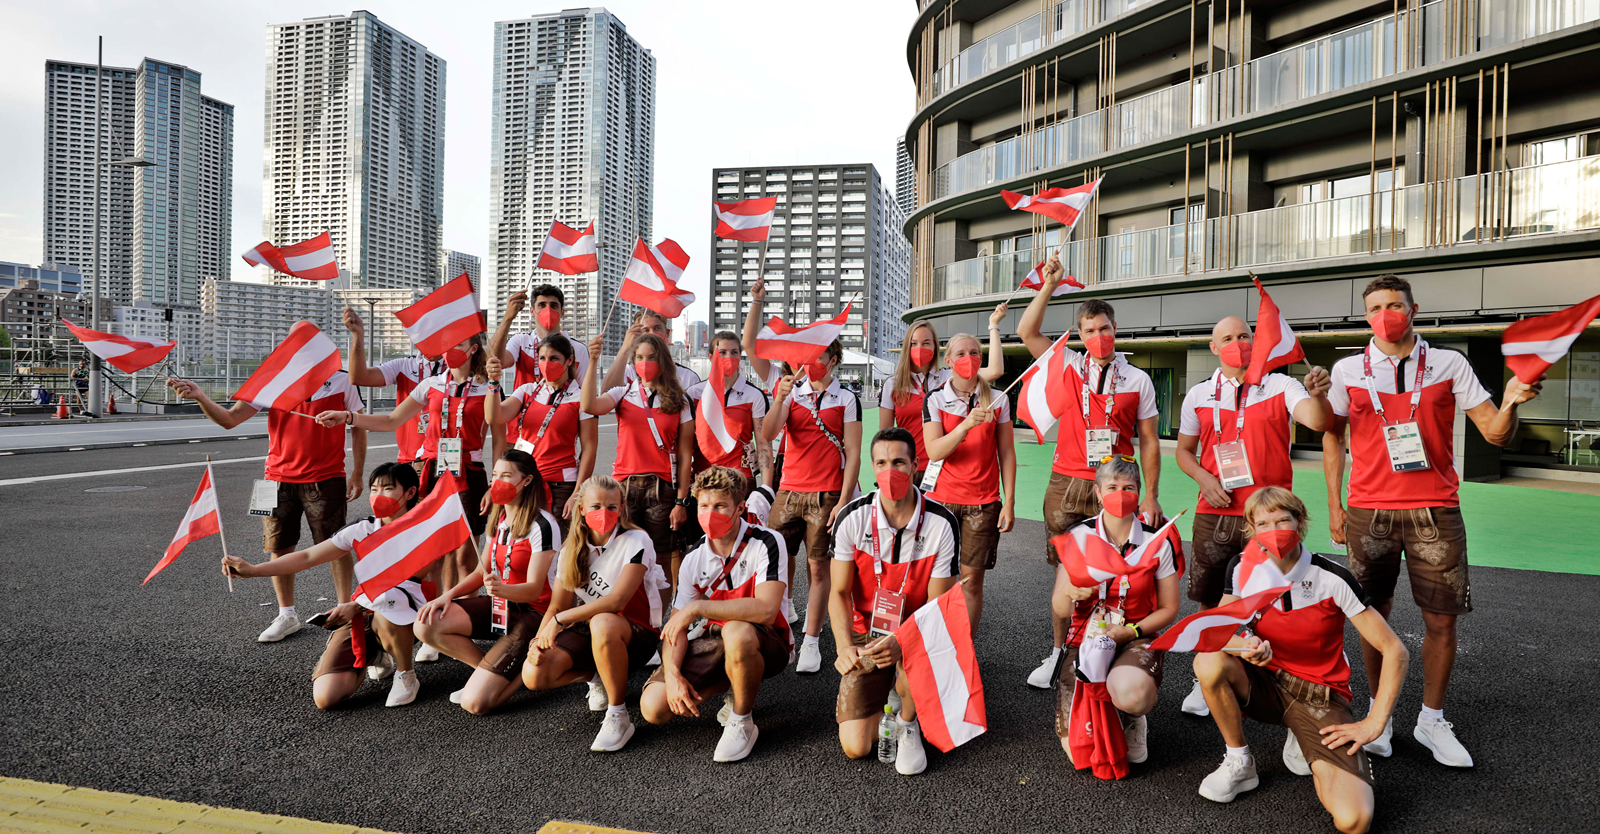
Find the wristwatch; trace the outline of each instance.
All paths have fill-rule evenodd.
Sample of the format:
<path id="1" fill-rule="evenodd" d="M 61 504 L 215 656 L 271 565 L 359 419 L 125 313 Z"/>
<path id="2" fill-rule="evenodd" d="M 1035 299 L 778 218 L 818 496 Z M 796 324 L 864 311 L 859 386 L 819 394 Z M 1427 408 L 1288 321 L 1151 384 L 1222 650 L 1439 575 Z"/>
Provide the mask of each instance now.
<path id="1" fill-rule="evenodd" d="M 675 505 L 686 509 L 690 507 L 693 502 L 691 497 L 684 497 L 675 499 Z"/>

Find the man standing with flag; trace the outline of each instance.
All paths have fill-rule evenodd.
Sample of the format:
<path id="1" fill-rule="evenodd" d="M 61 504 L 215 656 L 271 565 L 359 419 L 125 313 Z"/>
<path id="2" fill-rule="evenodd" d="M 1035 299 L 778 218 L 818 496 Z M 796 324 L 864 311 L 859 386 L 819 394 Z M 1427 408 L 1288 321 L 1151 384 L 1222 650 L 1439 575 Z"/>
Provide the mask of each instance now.
<path id="1" fill-rule="evenodd" d="M 696 423 L 697 445 L 695 463 L 696 475 L 712 465 L 732 468 L 753 482 L 753 472 L 761 466 L 754 437 L 756 429 L 766 414 L 769 404 L 766 394 L 748 382 L 740 371 L 742 350 L 739 337 L 730 331 L 719 331 L 712 337 L 710 351 L 712 365 L 709 380 L 697 383 L 688 389 L 688 397 L 697 404 Z"/>
<path id="2" fill-rule="evenodd" d="M 577 354 L 572 379 L 580 379 L 590 359 L 587 346 L 570 334 L 560 330 L 564 311 L 564 294 L 560 288 L 550 284 L 542 284 L 533 289 L 534 330 L 530 333 L 510 334 L 516 318 L 528 303 L 528 293 L 521 291 L 514 293 L 508 298 L 505 316 L 500 321 L 490 342 L 489 355 L 498 357 L 502 366 L 516 368 L 512 390 L 541 379 L 538 356 L 538 349 L 541 342 L 555 332 L 567 337 Z"/>
<path id="3" fill-rule="evenodd" d="M 1330 399 L 1335 414 L 1323 439 L 1332 542 L 1349 545 L 1349 567 L 1381 616 L 1389 617 L 1403 552 L 1413 598 L 1423 615 L 1423 706 L 1413 735 L 1444 765 L 1469 768 L 1474 762 L 1442 715 L 1456 652 L 1456 618 L 1472 610 L 1464 523 L 1459 506 L 1458 477 L 1454 461 L 1454 420 L 1457 409 L 1462 409 L 1488 442 L 1502 447 L 1514 436 L 1518 423 L 1517 406 L 1538 395 L 1542 381 L 1508 383 L 1499 408 L 1459 351 L 1433 348 L 1413 330 L 1417 310 L 1409 282 L 1393 274 L 1373 278 L 1361 295 L 1373 338 L 1360 352 L 1339 361 L 1332 369 Z M 1370 686 L 1379 690 L 1385 683 L 1378 650 L 1363 639 L 1363 653 Z M 1346 425 L 1350 430 L 1351 462 L 1348 513 L 1342 501 Z M 1391 755 L 1392 721 L 1366 750 L 1381 757 Z M 1397 440 L 1386 438 L 1392 428 Z"/>
<path id="4" fill-rule="evenodd" d="M 1102 299 L 1088 299 L 1078 306 L 1075 319 L 1086 354 L 1059 345 L 1061 373 L 1046 380 L 1046 386 L 1059 391 L 1060 423 L 1051 474 L 1043 503 L 1048 536 L 1055 537 L 1074 524 L 1101 511 L 1094 492 L 1095 468 L 1114 455 L 1133 456 L 1135 435 L 1146 488 L 1139 510 L 1153 521 L 1163 517 L 1157 497 L 1160 465 L 1157 393 L 1148 374 L 1118 357 L 1115 348 L 1116 327 L 1114 309 Z M 1054 254 L 1046 263 L 1043 289 L 1032 300 L 1018 323 L 1018 334 L 1034 357 L 1042 356 L 1057 343 L 1040 332 L 1053 293 L 1064 277 L 1064 269 Z M 1052 651 L 1027 679 L 1028 685 L 1044 689 L 1052 688 L 1052 676 L 1068 633 L 1066 620 L 1054 618 Z M 1046 544 L 1047 564 L 1057 565 L 1056 551 Z"/>
<path id="5" fill-rule="evenodd" d="M 1192 387 L 1183 401 L 1176 456 L 1179 467 L 1196 482 L 1200 490 L 1193 527 L 1188 596 L 1204 610 L 1215 607 L 1222 594 L 1227 562 L 1242 551 L 1249 538 L 1242 515 L 1244 503 L 1256 490 L 1270 485 L 1292 490 L 1293 472 L 1290 454 L 1292 427 L 1285 414 L 1314 432 L 1324 431 L 1332 412 L 1328 401 L 1329 375 L 1323 368 L 1313 366 L 1301 381 L 1281 373 L 1266 373 L 1256 385 L 1247 380 L 1255 343 L 1244 319 L 1229 315 L 1215 325 L 1209 346 L 1221 367 L 1208 378 Z M 1197 715 L 1208 714 L 1198 681 L 1183 702 L 1183 711 Z M 1264 343 L 1258 346 L 1265 352 L 1273 346 Z"/>

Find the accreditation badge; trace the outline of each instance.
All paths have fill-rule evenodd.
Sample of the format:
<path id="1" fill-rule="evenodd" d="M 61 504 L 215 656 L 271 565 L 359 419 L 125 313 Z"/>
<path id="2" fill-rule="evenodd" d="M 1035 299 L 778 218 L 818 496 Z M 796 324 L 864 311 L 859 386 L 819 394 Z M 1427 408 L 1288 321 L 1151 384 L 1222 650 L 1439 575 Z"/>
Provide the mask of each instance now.
<path id="1" fill-rule="evenodd" d="M 249 508 L 249 515 L 266 517 L 272 515 L 278 503 L 278 483 L 274 481 L 263 479 L 254 480 Z"/>
<path id="2" fill-rule="evenodd" d="M 458 438 L 441 438 L 438 442 L 438 464 L 441 470 L 448 469 L 455 477 L 462 477 L 462 440 Z"/>
<path id="3" fill-rule="evenodd" d="M 515 449 L 526 453 L 530 455 L 534 454 L 534 444 L 526 439 L 522 438 L 517 440 L 514 445 Z"/>
<path id="4" fill-rule="evenodd" d="M 1383 431 L 1387 450 L 1393 472 L 1404 472 L 1430 469 L 1421 436 L 1419 423 L 1413 422 L 1401 422 L 1383 426 Z"/>
<path id="5" fill-rule="evenodd" d="M 1117 435 L 1115 430 L 1108 428 L 1090 428 L 1085 430 L 1085 438 L 1086 458 L 1089 468 L 1097 468 L 1102 460 L 1112 456 Z"/>
<path id="6" fill-rule="evenodd" d="M 932 492 L 936 487 L 939 476 L 946 461 L 945 459 L 934 461 L 930 461 L 928 466 L 924 472 L 920 488 L 925 493 Z"/>
<path id="7" fill-rule="evenodd" d="M 902 623 L 905 601 L 904 594 L 894 592 L 879 588 L 875 595 L 870 626 L 870 634 L 875 637 L 890 636 Z"/>
<path id="8" fill-rule="evenodd" d="M 499 635 L 507 634 L 509 619 L 509 605 L 506 599 L 499 597 L 491 596 L 490 628 L 492 633 Z"/>
<path id="9" fill-rule="evenodd" d="M 1253 485 L 1253 478 L 1246 450 L 1243 441 L 1238 440 L 1216 445 L 1216 456 L 1221 484 L 1225 490 L 1233 490 Z"/>
<path id="10" fill-rule="evenodd" d="M 429 425 L 429 414 L 425 409 L 418 414 L 416 419 L 417 433 L 419 436 L 425 436 Z"/>

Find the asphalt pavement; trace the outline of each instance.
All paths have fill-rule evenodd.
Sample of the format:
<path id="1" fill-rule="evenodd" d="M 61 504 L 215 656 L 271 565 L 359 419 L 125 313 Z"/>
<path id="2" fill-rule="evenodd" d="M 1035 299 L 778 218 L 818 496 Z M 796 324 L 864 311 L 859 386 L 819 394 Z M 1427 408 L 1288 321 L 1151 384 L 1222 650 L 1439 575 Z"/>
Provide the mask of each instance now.
<path id="1" fill-rule="evenodd" d="M 1198 797 L 1197 785 L 1220 761 L 1223 746 L 1211 722 L 1178 712 L 1190 682 L 1188 655 L 1172 655 L 1150 729 L 1151 759 L 1118 784 L 1072 770 L 1052 730 L 1052 694 L 1022 685 L 1049 643 L 1043 524 L 1025 521 L 1004 538 L 977 638 L 990 732 L 947 755 L 929 748 L 929 770 L 909 779 L 874 761 L 849 762 L 836 745 L 831 638 L 824 637 L 824 672 L 803 677 L 788 670 L 764 685 L 755 714 L 761 737 L 749 760 L 722 766 L 710 761 L 720 731 L 710 702 L 700 720 L 640 728 L 624 752 L 589 753 L 600 718 L 586 709 L 582 686 L 551 693 L 520 693 L 495 715 L 474 718 L 446 701 L 470 671 L 449 659 L 419 666 L 422 690 L 416 704 L 384 709 L 387 684 L 368 684 L 345 706 L 322 713 L 310 701 L 310 674 L 324 643 L 324 633 L 309 628 L 276 645 L 253 641 L 275 612 L 266 580 L 238 580 L 231 595 L 217 568 L 218 541 L 202 540 L 146 586 L 139 584 L 169 541 L 198 480 L 198 464 L 212 454 L 230 547 L 243 556 L 260 548 L 260 526 L 243 511 L 266 441 L 224 441 L 0 458 L 0 560 L 9 611 L 0 621 L 0 645 L 12 671 L 0 679 L 1 774 L 406 832 L 529 831 L 554 817 L 660 832 L 832 831 L 1333 831 L 1308 780 L 1289 775 L 1279 759 L 1284 730 L 1246 723 L 1261 772 L 1261 788 L 1224 807 Z M 1403 584 L 1394 624 L 1413 652 L 1413 665 L 1398 708 L 1394 758 L 1377 761 L 1377 831 L 1591 831 L 1600 772 L 1586 754 L 1600 745 L 1600 728 L 1572 705 L 1594 689 L 1598 626 L 1591 616 L 1600 578 L 1477 567 L 1473 573 L 1478 611 L 1465 618 L 1448 716 L 1479 764 L 1472 771 L 1445 769 L 1409 736 L 1420 701 L 1420 620 Z M 297 601 L 303 617 L 332 603 L 331 574 L 319 567 L 300 579 Z M 373 448 L 368 465 L 392 459 L 393 449 Z M 628 701 L 635 706 L 645 673 L 635 674 Z"/>

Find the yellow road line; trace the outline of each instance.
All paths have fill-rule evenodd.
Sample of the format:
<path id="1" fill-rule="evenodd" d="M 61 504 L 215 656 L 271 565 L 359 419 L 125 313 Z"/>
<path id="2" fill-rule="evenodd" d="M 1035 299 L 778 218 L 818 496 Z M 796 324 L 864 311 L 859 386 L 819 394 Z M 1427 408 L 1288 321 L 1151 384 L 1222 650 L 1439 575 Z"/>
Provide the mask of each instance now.
<path id="1" fill-rule="evenodd" d="M 347 834 L 389 834 L 375 829 L 230 809 L 0 776 L 0 832 L 27 832 L 31 834 L 96 831 L 136 834 Z"/>
<path id="2" fill-rule="evenodd" d="M 641 832 L 636 832 L 620 829 L 611 828 L 576 822 L 554 820 L 549 822 L 540 829 L 538 834 L 641 834 Z"/>

